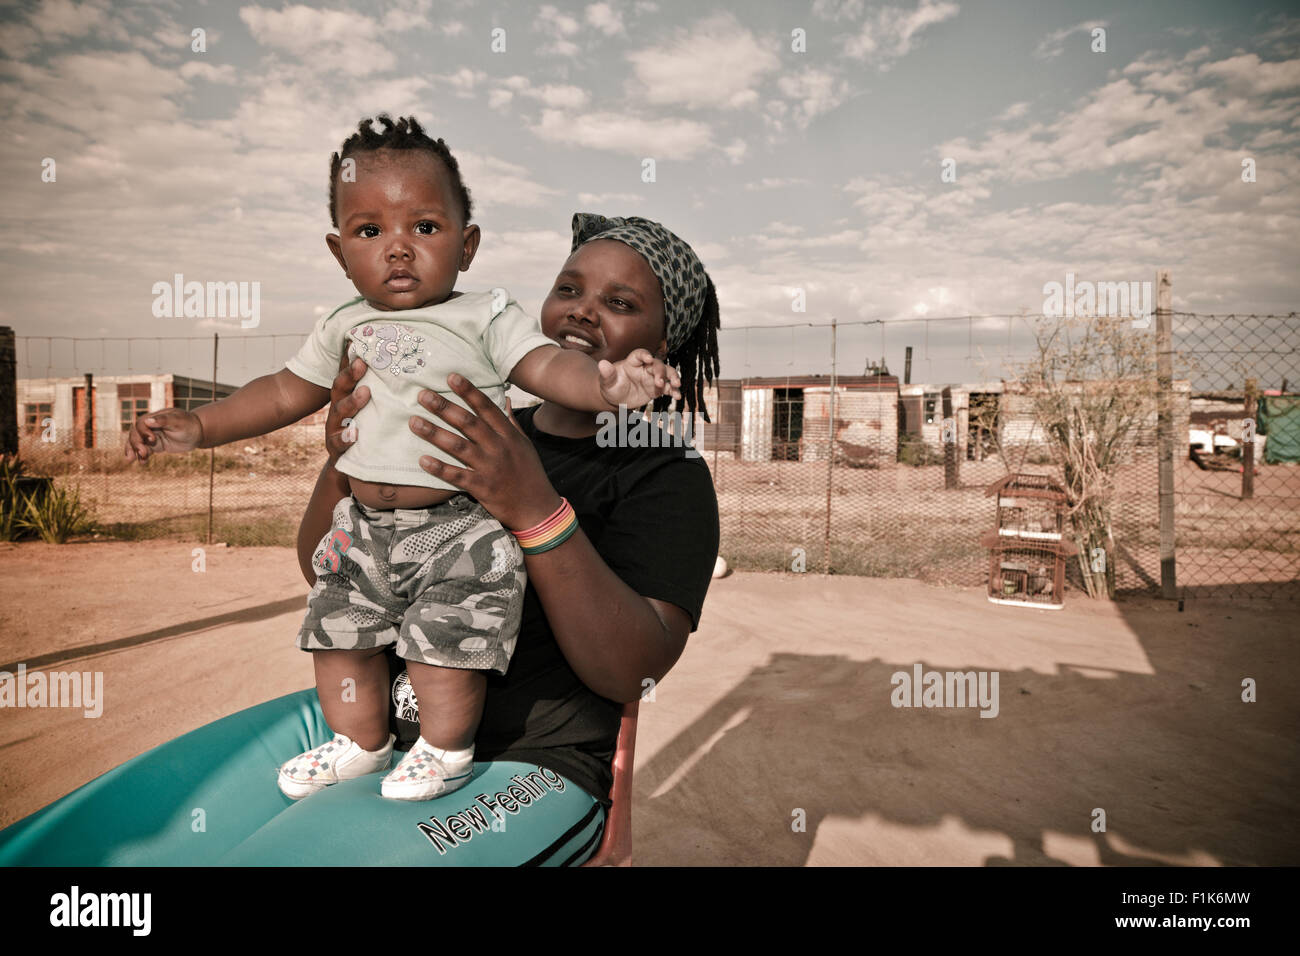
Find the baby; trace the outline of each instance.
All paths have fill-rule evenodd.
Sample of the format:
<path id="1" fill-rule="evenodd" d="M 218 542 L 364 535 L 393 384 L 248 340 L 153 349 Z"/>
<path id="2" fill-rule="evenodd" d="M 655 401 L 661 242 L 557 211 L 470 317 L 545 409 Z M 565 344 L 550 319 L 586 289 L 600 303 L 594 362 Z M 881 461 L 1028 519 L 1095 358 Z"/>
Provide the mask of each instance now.
<path id="1" fill-rule="evenodd" d="M 325 236 L 329 248 L 360 295 L 319 320 L 311 337 L 284 370 L 252 381 L 225 399 L 190 412 L 172 407 L 141 416 L 129 436 L 126 457 L 141 461 L 154 452 L 182 452 L 250 438 L 291 424 L 327 404 L 332 382 L 348 357 L 359 356 L 368 367 L 359 385 L 372 393 L 346 434 L 354 442 L 336 464 L 352 490 L 334 509 L 333 526 L 314 553 L 317 578 L 297 644 L 313 653 L 318 694 L 333 740 L 287 761 L 279 770 L 280 789 L 290 798 L 300 799 L 333 783 L 389 768 L 395 739 L 388 731 L 388 672 L 384 648 L 391 643 L 405 660 L 419 709 L 421 737 L 380 786 L 384 797 L 422 801 L 465 785 L 471 776 L 475 733 L 483 711 L 488 671 L 505 674 L 517 636 L 526 581 L 521 546 L 543 551 L 573 520 L 571 511 L 528 531 L 508 532 L 475 501 L 418 466 L 422 454 L 455 463 L 455 459 L 413 434 L 408 426 L 420 389 L 435 389 L 449 401 L 465 404 L 446 384 L 451 371 L 463 376 L 503 407 L 507 381 L 569 408 L 603 412 L 642 405 L 661 394 L 678 395 L 679 376 L 642 349 L 617 364 L 591 361 L 587 342 L 554 342 L 504 293 L 455 293 L 456 272 L 468 270 L 480 242 L 479 227 L 470 223 L 471 203 L 456 162 L 442 141 L 429 138 L 414 119 L 380 116 L 381 133 L 366 119 L 331 159 L 330 214 L 338 233 Z"/>

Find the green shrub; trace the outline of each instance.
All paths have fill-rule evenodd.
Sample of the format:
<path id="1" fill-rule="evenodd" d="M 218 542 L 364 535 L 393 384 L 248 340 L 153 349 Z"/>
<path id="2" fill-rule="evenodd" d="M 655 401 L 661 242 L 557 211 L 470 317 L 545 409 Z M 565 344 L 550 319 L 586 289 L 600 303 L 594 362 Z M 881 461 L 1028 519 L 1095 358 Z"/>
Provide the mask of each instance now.
<path id="1" fill-rule="evenodd" d="M 0 455 L 0 540 L 10 541 L 36 536 L 49 543 L 64 543 L 70 536 L 95 530 L 94 514 L 82 503 L 79 491 L 56 487 L 51 479 L 24 474 L 24 463 L 15 455 Z"/>
<path id="2" fill-rule="evenodd" d="M 25 508 L 19 489 L 23 468 L 22 462 L 15 455 L 0 455 L 0 540 L 7 541 L 15 540 L 22 531 L 21 517 Z"/>
<path id="3" fill-rule="evenodd" d="M 23 526 L 33 532 L 45 542 L 61 544 L 66 542 L 69 537 L 95 530 L 94 514 L 82 503 L 79 490 L 52 486 L 46 494 L 35 491 L 23 495 L 25 512 L 20 520 Z"/>

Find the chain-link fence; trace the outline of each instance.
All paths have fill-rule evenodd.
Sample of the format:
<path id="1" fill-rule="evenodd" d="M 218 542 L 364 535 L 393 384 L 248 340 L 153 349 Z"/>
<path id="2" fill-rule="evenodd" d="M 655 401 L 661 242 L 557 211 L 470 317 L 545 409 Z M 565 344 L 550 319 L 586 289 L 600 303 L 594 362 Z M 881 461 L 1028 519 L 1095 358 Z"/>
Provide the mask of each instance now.
<path id="1" fill-rule="evenodd" d="M 145 462 L 127 463 L 124 451 L 127 430 L 143 412 L 171 406 L 192 409 L 230 394 L 247 381 L 278 368 L 301 347 L 301 335 L 225 335 L 208 337 L 120 338 L 88 339 L 32 337 L 16 339 L 19 455 L 28 473 L 53 475 L 74 486 L 110 535 L 132 538 L 175 535 L 234 544 L 293 545 L 296 529 L 322 463 L 323 411 L 264 437 L 182 455 L 155 455 Z"/>
<path id="2" fill-rule="evenodd" d="M 1020 315 L 934 319 L 867 331 L 869 360 L 843 373 L 844 326 L 837 340 L 823 330 L 824 364 L 837 367 L 833 388 L 831 375 L 746 375 L 719 383 L 709 396 L 714 424 L 697 426 L 698 443 L 712 468 L 722 513 L 722 553 L 734 567 L 912 577 L 943 584 L 980 585 L 989 581 L 989 555 L 979 539 L 996 525 L 997 496 L 988 494 L 991 485 L 1010 472 L 1062 476 L 1061 459 L 1025 371 L 1034 364 L 1034 320 Z M 1236 317 L 1174 313 L 1171 325 L 1175 370 L 1168 394 L 1173 442 L 1175 552 L 1179 594 L 1296 599 L 1300 557 L 1300 398 L 1290 395 L 1300 381 L 1299 324 L 1295 315 Z M 1138 413 L 1107 475 L 1111 540 L 1104 556 L 1084 547 L 1066 566 L 1068 581 L 1080 588 L 1084 574 L 1110 563 L 1116 592 L 1160 592 L 1162 583 L 1158 399 L 1155 324 L 1131 335 L 1133 366 L 1150 369 L 1146 383 L 1080 382 L 1077 389 L 1139 393 Z M 732 329 L 727 358 L 787 351 L 795 365 L 796 341 L 786 329 Z M 902 377 L 890 374 L 882 357 L 902 352 L 910 339 L 928 373 L 918 384 L 908 349 Z M 1255 470 L 1243 474 L 1243 448 Z M 887 330 L 901 347 L 888 350 Z"/>
<path id="3" fill-rule="evenodd" d="M 1189 594 L 1294 598 L 1300 563 L 1300 381 L 1300 319 L 1295 315 L 1217 315 L 1174 313 L 1175 376 L 1190 382 L 1190 451 L 1177 464 L 1176 511 L 1177 573 L 1179 589 Z"/>
<path id="4" fill-rule="evenodd" d="M 722 377 L 705 396 L 712 423 L 695 422 L 694 443 L 712 470 L 720 506 L 723 556 L 735 568 L 912 577 L 940 584 L 981 585 L 989 579 L 989 552 L 979 539 L 996 525 L 997 497 L 987 490 L 1010 471 L 1063 477 L 1060 459 L 1025 369 L 1036 356 L 1035 317 L 1000 315 L 724 329 L 720 338 Z M 180 535 L 246 544 L 291 544 L 321 464 L 323 412 L 266 437 L 187 455 L 162 455 L 128 466 L 123 457 L 124 431 L 141 412 L 171 405 L 194 408 L 282 365 L 301 343 L 299 336 L 225 336 L 216 339 L 17 339 L 20 454 L 29 470 L 77 483 L 101 523 L 120 536 Z M 1183 593 L 1294 597 L 1300 558 L 1300 476 L 1295 389 L 1300 377 L 1297 317 L 1173 314 L 1174 379 L 1170 385 L 1178 584 Z M 1140 368 L 1150 367 L 1141 406 L 1122 450 L 1108 467 L 1109 535 L 1105 557 L 1117 592 L 1161 590 L 1161 531 L 1154 328 L 1132 334 Z M 1086 550 L 1067 564 L 1067 581 L 1078 589 L 1094 556 Z"/>

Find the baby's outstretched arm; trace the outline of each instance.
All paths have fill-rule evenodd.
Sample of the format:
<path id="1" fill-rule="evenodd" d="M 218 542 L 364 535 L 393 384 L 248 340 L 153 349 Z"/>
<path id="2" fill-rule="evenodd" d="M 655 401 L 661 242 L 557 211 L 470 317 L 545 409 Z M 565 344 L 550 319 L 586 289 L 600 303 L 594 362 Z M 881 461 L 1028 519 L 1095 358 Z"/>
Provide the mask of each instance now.
<path id="1" fill-rule="evenodd" d="M 285 368 L 275 373 L 255 379 L 222 400 L 201 407 L 192 412 L 177 408 L 163 409 L 141 415 L 129 432 L 125 455 L 128 461 L 147 459 L 152 452 L 184 452 L 199 448 L 207 448 L 265 434 L 295 422 L 324 406 L 329 398 L 330 390 L 306 381 Z"/>
<path id="2" fill-rule="evenodd" d="M 527 353 L 510 372 L 509 381 L 534 395 L 572 409 L 597 412 L 617 410 L 618 406 L 641 407 L 663 393 L 679 397 L 680 376 L 670 367 L 654 358 L 647 349 L 637 349 L 615 364 L 602 359 L 598 364 L 580 351 L 542 346 Z"/>

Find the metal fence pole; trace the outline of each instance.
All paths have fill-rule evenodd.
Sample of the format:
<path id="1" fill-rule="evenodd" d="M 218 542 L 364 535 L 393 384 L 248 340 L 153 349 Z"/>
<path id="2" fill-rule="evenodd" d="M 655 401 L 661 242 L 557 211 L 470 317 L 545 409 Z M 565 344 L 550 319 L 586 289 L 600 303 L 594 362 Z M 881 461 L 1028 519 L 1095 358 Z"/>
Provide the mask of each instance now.
<path id="1" fill-rule="evenodd" d="M 945 490 L 957 489 L 960 483 L 959 474 L 959 461 L 957 453 L 956 419 L 953 403 L 951 386 L 945 386 L 941 393 L 942 414 L 941 433 L 944 455 L 944 468 Z M 951 422 L 953 430 L 951 436 L 946 434 L 947 426 Z"/>
<path id="2" fill-rule="evenodd" d="M 1170 271 L 1161 269 L 1157 274 L 1157 311 L 1156 320 L 1159 496 L 1161 585 L 1164 599 L 1175 599 L 1177 594 L 1176 579 L 1174 461 L 1175 439 L 1173 417 L 1172 295 Z"/>
<path id="3" fill-rule="evenodd" d="M 215 462 L 215 445 L 210 450 L 210 463 L 207 540 L 208 545 L 213 544 L 213 509 Z M 213 371 L 211 396 L 212 402 L 216 400 L 218 357 L 218 346 L 219 334 L 214 332 L 213 353 Z"/>
<path id="4" fill-rule="evenodd" d="M 1254 454 L 1255 444 L 1253 440 L 1241 442 L 1242 478 L 1240 497 L 1244 500 L 1254 498 L 1255 459 Z M 1257 378 L 1246 378 L 1244 390 L 1244 407 L 1245 417 L 1253 423 L 1257 416 L 1257 405 L 1259 392 Z"/>
<path id="5" fill-rule="evenodd" d="M 833 472 L 835 455 L 835 415 L 837 370 L 836 359 L 836 319 L 832 316 L 831 327 L 831 372 L 829 397 L 828 460 L 826 498 L 826 517 L 824 537 L 824 574 L 830 574 L 830 540 Z"/>

